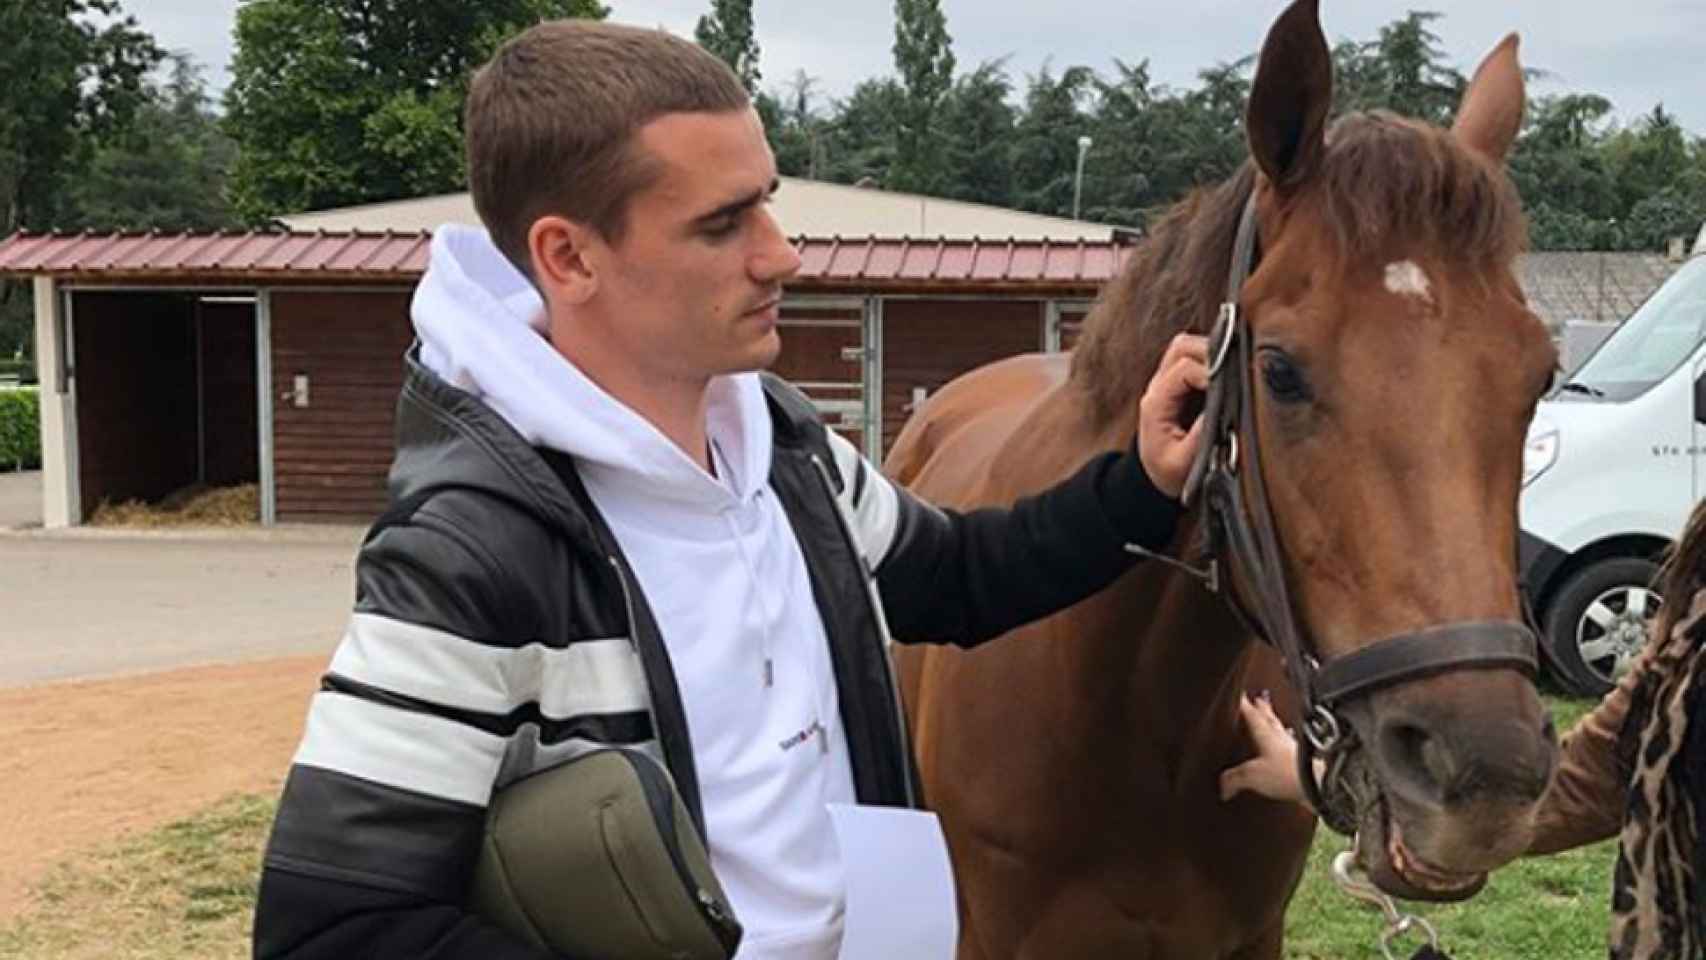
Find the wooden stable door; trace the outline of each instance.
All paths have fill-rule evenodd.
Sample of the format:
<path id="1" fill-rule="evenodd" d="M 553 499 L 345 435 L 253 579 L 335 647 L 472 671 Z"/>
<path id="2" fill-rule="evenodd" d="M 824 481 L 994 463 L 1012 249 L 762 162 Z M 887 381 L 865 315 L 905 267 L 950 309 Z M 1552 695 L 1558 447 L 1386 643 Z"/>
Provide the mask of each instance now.
<path id="1" fill-rule="evenodd" d="M 844 311 L 812 311 L 785 306 L 779 328 L 782 344 L 781 354 L 772 369 L 804 392 L 814 401 L 828 425 L 862 450 L 865 431 L 865 386 L 863 380 L 863 326 L 861 313 Z"/>

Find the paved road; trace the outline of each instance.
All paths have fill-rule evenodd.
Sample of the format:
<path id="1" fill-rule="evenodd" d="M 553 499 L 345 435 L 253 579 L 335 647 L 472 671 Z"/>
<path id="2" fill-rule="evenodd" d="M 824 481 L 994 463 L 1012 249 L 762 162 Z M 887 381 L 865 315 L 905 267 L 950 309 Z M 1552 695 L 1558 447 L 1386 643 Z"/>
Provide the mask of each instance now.
<path id="1" fill-rule="evenodd" d="M 332 651 L 341 634 L 353 599 L 352 560 L 362 531 L 352 528 L 191 539 L 143 536 L 19 534 L 0 536 L 0 688 L 60 679 L 116 675 L 198 664 Z"/>
<path id="2" fill-rule="evenodd" d="M 42 522 L 42 492 L 40 471 L 0 472 L 0 529 L 34 526 L 40 526 Z"/>

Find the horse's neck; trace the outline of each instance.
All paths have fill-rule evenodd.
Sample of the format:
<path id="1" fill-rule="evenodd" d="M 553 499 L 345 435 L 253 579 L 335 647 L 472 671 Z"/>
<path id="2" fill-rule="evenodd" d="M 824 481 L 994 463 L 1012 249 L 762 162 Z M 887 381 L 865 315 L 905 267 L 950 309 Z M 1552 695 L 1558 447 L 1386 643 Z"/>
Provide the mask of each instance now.
<path id="1" fill-rule="evenodd" d="M 1171 741 L 1169 748 L 1198 744 L 1217 745 L 1221 739 L 1239 737 L 1236 701 L 1252 646 L 1249 635 L 1219 596 L 1210 593 L 1190 577 L 1156 561 L 1149 560 L 1070 613 L 1062 654 L 1068 661 L 1072 697 L 1088 707 L 1081 714 L 1091 732 L 1139 725 L 1154 742 Z M 1045 394 L 1005 441 L 984 481 L 1004 485 L 992 490 L 999 502 L 1049 486 L 1091 450 L 1119 449 L 1130 443 L 1135 425 L 1126 421 L 1096 425 L 1087 394 L 1075 385 L 1063 382 Z M 1181 522 L 1176 540 L 1184 545 L 1197 542 L 1197 520 L 1190 516 Z M 1135 417 L 1138 402 L 1134 396 L 1129 408 Z"/>
<path id="2" fill-rule="evenodd" d="M 1205 757 L 1219 757 L 1240 737 L 1236 707 L 1256 645 L 1221 597 L 1207 591 L 1196 580 L 1157 561 L 1148 560 L 1113 585 L 1084 612 L 1094 620 L 1080 632 L 1074 659 L 1081 684 L 1098 693 L 1105 722 L 1136 724 L 1145 738 L 1178 756 L 1184 765 L 1190 752 L 1207 750 Z M 1181 526 L 1180 542 L 1189 542 L 1195 531 Z"/>

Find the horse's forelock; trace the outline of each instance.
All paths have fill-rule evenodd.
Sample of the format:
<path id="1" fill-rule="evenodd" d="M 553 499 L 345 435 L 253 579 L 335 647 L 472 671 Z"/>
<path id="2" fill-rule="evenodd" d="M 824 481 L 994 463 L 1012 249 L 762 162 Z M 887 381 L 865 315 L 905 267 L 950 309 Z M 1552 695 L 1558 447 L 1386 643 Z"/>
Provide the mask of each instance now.
<path id="1" fill-rule="evenodd" d="M 1333 125 L 1324 162 L 1308 192 L 1321 199 L 1313 213 L 1325 223 L 1342 257 L 1353 251 L 1387 251 L 1404 247 L 1428 250 L 1447 262 L 1511 263 L 1526 244 L 1525 224 L 1516 191 L 1503 170 L 1459 144 L 1449 132 L 1381 111 L 1348 115 Z M 1107 287 L 1087 318 L 1072 360 L 1072 376 L 1088 393 L 1100 424 L 1130 413 L 1172 335 L 1187 330 L 1206 331 L 1223 296 L 1237 226 L 1255 177 L 1254 166 L 1246 162 L 1234 176 L 1218 186 L 1197 190 L 1174 207 L 1151 231 L 1120 276 Z"/>
<path id="2" fill-rule="evenodd" d="M 1511 264 L 1527 243 L 1525 222 L 1514 186 L 1502 168 L 1462 145 L 1451 132 L 1381 111 L 1348 115 L 1337 122 L 1329 136 L 1329 149 L 1318 182 L 1324 208 L 1320 213 L 1334 231 L 1341 255 L 1354 251 L 1426 250 L 1445 262 Z"/>

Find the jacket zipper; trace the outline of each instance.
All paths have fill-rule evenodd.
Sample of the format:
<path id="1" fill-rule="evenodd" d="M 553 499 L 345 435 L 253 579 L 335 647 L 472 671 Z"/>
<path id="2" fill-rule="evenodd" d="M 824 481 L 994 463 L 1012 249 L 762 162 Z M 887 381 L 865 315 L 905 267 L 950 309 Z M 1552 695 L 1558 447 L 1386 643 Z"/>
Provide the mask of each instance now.
<path id="1" fill-rule="evenodd" d="M 632 596 L 625 574 L 618 559 L 612 555 L 607 555 L 606 559 L 615 573 L 623 598 L 628 628 L 627 633 L 631 648 L 637 658 L 639 655 L 639 645 L 637 635 L 637 623 Z M 651 713 L 650 697 L 648 693 L 647 714 Z M 655 716 L 653 719 L 655 732 Z"/>
<path id="2" fill-rule="evenodd" d="M 892 643 L 875 585 L 853 532 L 837 498 L 833 481 L 827 467 L 817 453 L 808 455 L 817 472 L 845 542 L 860 567 L 859 574 L 864 587 L 864 596 L 878 633 L 880 649 L 891 707 L 900 737 L 900 770 L 905 801 L 909 808 L 917 808 L 916 793 L 912 779 L 909 735 L 889 647 Z"/>
<path id="3" fill-rule="evenodd" d="M 656 741 L 666 767 L 670 767 L 670 749 L 662 728 L 658 721 L 653 696 L 651 677 L 640 648 L 638 633 L 639 629 L 632 591 L 621 563 L 615 555 L 607 555 L 606 559 L 615 573 L 622 594 L 627 620 L 627 638 L 641 670 L 647 692 L 646 701 L 646 712 L 652 728 L 653 737 Z M 708 845 L 708 836 L 703 838 Z"/>

